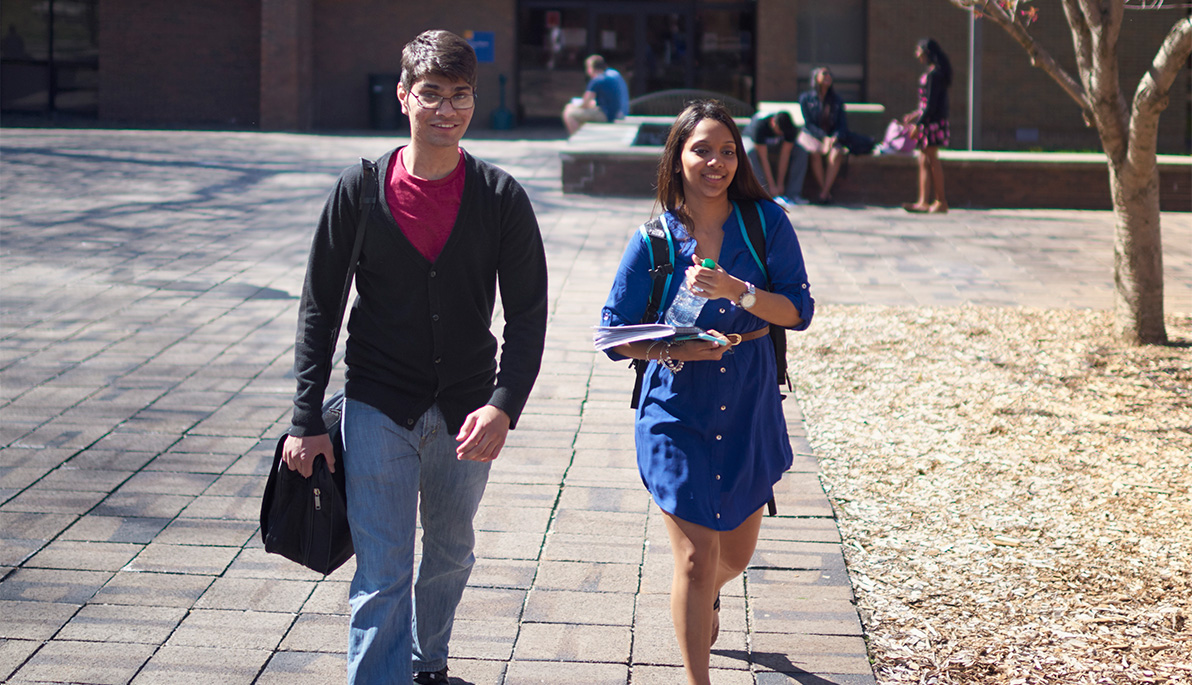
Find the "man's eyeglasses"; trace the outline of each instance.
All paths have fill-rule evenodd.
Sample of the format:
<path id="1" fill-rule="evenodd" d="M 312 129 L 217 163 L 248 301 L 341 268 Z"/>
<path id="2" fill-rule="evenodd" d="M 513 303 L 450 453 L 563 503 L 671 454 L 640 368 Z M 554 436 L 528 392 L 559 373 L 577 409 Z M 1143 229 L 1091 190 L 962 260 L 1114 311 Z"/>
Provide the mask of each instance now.
<path id="1" fill-rule="evenodd" d="M 467 93 L 457 93 L 449 98 L 433 93 L 424 93 L 420 95 L 411 92 L 410 95 L 422 108 L 434 110 L 439 109 L 445 100 L 450 100 L 452 107 L 456 110 L 464 110 L 473 108 L 475 103 L 475 93 L 471 92 Z"/>

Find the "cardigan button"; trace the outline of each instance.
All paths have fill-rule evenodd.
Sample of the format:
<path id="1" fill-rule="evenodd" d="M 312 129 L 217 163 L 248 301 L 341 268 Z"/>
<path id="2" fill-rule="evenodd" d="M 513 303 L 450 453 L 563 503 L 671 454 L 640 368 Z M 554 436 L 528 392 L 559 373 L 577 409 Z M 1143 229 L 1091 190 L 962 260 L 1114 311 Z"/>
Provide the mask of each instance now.
<path id="1" fill-rule="evenodd" d="M 432 269 L 429 273 L 429 277 L 434 279 L 437 275 L 437 271 L 433 270 Z"/>
<path id="2" fill-rule="evenodd" d="M 437 357 L 434 359 L 434 363 L 437 364 L 441 363 L 441 357 Z"/>
<path id="3" fill-rule="evenodd" d="M 439 315 L 437 314 L 433 314 L 431 318 L 433 319 L 431 320 L 436 322 L 439 321 Z"/>

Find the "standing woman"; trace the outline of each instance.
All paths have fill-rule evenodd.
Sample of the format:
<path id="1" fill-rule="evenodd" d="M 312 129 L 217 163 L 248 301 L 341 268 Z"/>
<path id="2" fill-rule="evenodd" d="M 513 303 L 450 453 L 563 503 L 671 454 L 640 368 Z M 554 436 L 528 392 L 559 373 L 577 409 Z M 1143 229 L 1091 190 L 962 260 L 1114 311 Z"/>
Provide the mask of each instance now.
<path id="1" fill-rule="evenodd" d="M 744 159 L 742 138 L 727 108 L 715 100 L 688 105 L 673 124 L 659 164 L 657 202 L 666 210 L 659 220 L 673 237 L 675 274 L 658 310 L 664 313 L 682 286 L 708 299 L 695 324 L 721 337 L 741 341 L 731 346 L 702 341 L 640 341 L 609 349 L 611 359 L 647 359 L 635 424 L 637 462 L 644 483 L 664 515 L 674 558 L 670 609 L 690 685 L 710 685 L 709 656 L 719 628 L 719 590 L 745 570 L 757 543 L 763 507 L 773 496 L 773 486 L 793 461 L 782 410 L 774 348 L 767 334 L 770 325 L 801 330 L 808 326 L 814 310 L 800 247 L 786 213 L 768 197 Z M 643 319 L 651 289 L 651 247 L 640 230 L 630 239 L 602 314 L 603 325 L 637 324 Z M 769 288 L 742 229 L 742 213 L 759 210 L 764 217 Z M 716 268 L 687 266 L 707 258 L 717 263 Z"/>
<path id="2" fill-rule="evenodd" d="M 939 157 L 939 148 L 948 146 L 950 136 L 948 119 L 949 113 L 948 90 L 952 82 L 952 69 L 949 59 L 934 39 L 922 39 L 916 45 L 916 57 L 927 67 L 920 78 L 919 95 L 919 108 L 903 117 L 903 124 L 913 127 L 913 136 L 917 140 L 919 167 L 918 181 L 919 193 L 916 203 L 904 203 L 903 208 L 911 212 L 947 213 L 948 206 L 945 196 L 942 166 Z M 935 200 L 929 204 L 929 197 L 933 189 Z"/>

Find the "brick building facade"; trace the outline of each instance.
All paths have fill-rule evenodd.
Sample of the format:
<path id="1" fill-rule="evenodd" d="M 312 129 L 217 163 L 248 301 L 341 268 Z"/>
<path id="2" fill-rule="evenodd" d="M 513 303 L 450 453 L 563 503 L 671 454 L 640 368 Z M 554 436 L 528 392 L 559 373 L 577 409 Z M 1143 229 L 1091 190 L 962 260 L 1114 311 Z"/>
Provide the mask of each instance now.
<path id="1" fill-rule="evenodd" d="M 914 109 L 919 65 L 912 54 L 917 38 L 934 36 L 952 58 L 956 76 L 951 93 L 953 147 L 967 146 L 970 30 L 968 15 L 944 0 L 716 0 L 178 0 L 49 0 L 48 7 L 91 7 L 94 83 L 56 98 L 26 90 L 18 93 L 10 73 L 37 74 L 37 51 L 18 59 L 5 52 L 3 83 L 14 84 L 2 98 L 5 112 L 54 108 L 56 103 L 80 102 L 102 121 L 140 125 L 206 125 L 273 130 L 357 130 L 376 125 L 377 98 L 387 99 L 396 73 L 403 44 L 423 29 L 438 28 L 491 37 L 492 59 L 481 64 L 476 126 L 484 128 L 499 103 L 499 77 L 507 77 L 507 105 L 522 119 L 546 118 L 564 100 L 583 91 L 584 77 L 574 57 L 597 51 L 621 55 L 611 62 L 630 76 L 634 96 L 663 87 L 707 87 L 751 101 L 794 101 L 814 60 L 831 63 L 853 99 L 885 105 L 888 117 Z M 1078 108 L 1043 72 L 1030 66 L 1024 50 L 991 23 L 980 32 L 976 147 L 986 149 L 1100 149 L 1095 133 L 1082 125 Z M 1124 93 L 1128 99 L 1172 23 L 1188 11 L 1128 11 L 1119 51 Z M 1192 149 L 1192 115 L 1189 104 L 1192 69 L 1178 77 L 1158 131 L 1161 152 L 1185 153 Z M 1071 37 L 1058 5 L 1038 3 L 1043 17 L 1030 29 L 1061 63 L 1075 74 Z M 48 0 L 3 0 L 9 33 L 36 22 Z M 852 56 L 834 57 L 833 46 L 856 44 Z M 66 65 L 53 63 L 54 47 L 49 48 L 49 72 L 65 73 Z M 549 52 L 541 47 L 548 33 L 556 42 Z M 378 83 L 386 84 L 375 98 L 371 89 Z"/>

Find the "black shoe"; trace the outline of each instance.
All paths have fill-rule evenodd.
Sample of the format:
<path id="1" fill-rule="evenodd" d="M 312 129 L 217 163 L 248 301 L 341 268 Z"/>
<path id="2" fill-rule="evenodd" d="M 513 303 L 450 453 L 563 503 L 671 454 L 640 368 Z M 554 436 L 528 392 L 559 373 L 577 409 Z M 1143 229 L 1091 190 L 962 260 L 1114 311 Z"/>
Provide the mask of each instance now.
<path id="1" fill-rule="evenodd" d="M 445 666 L 443 669 L 433 672 L 426 671 L 414 673 L 413 682 L 417 685 L 447 685 L 449 681 L 447 674 L 447 669 Z"/>

